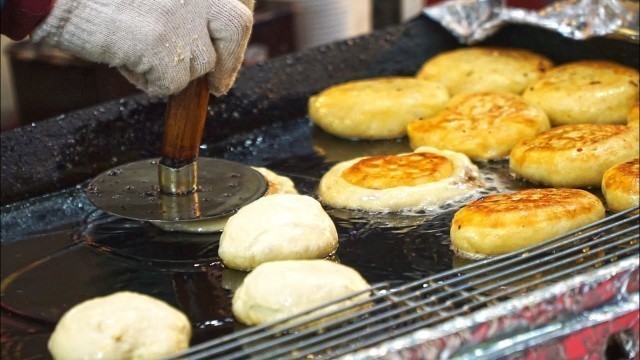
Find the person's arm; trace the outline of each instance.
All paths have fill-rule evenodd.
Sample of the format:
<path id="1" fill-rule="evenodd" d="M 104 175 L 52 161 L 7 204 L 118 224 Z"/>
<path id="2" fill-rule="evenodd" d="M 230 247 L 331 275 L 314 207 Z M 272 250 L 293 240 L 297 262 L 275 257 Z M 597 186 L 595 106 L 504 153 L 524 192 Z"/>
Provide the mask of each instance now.
<path id="1" fill-rule="evenodd" d="M 2 31 L 16 38 L 31 33 L 32 39 L 66 51 L 83 59 L 116 67 L 130 82 L 151 95 L 166 95 L 178 92 L 192 80 L 207 75 L 210 93 L 217 95 L 225 94 L 233 83 L 242 62 L 253 23 L 253 0 L 57 0 L 51 9 L 51 0 L 7 0 L 2 15 Z"/>
<path id="2" fill-rule="evenodd" d="M 1 16 L 1 34 L 5 35 L 14 40 L 21 40 L 28 36 L 33 30 L 38 25 L 45 19 L 50 12 L 54 4 L 54 0 L 0 0 Z"/>

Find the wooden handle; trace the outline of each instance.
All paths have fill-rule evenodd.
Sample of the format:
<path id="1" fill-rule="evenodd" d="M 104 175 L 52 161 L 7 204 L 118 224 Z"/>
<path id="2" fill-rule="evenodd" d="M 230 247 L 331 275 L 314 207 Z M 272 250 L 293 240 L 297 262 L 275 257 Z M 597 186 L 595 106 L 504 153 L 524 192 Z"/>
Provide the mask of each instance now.
<path id="1" fill-rule="evenodd" d="M 193 163 L 197 157 L 205 123 L 209 96 L 208 82 L 206 76 L 193 81 L 184 89 L 176 94 L 169 96 L 167 107 L 162 147 L 162 157 L 160 163 L 165 166 L 176 169 Z"/>

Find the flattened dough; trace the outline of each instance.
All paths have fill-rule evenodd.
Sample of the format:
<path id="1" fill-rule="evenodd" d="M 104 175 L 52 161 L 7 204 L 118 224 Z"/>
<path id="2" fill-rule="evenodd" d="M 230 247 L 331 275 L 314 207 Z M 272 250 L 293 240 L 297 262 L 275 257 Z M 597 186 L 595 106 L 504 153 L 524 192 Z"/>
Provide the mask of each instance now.
<path id="1" fill-rule="evenodd" d="M 534 81 L 538 79 L 548 69 L 554 65 L 548 58 L 530 51 L 522 49 L 486 47 L 467 47 L 441 53 L 425 62 L 417 74 L 418 78 L 424 79 L 441 83 L 447 87 L 451 96 L 463 93 L 482 92 L 486 91 L 505 92 L 520 94 Z"/>
<path id="2" fill-rule="evenodd" d="M 406 126 L 410 120 L 431 116 L 443 109 L 449 99 L 448 92 L 442 84 L 409 77 L 388 77 L 353 81 L 333 86 L 310 98 L 308 106 L 310 119 L 326 132 L 340 137 L 352 139 L 388 139 L 400 137 L 406 135 Z"/>
<path id="3" fill-rule="evenodd" d="M 317 200 L 305 195 L 285 194 L 274 194 L 257 200 L 241 209 L 234 215 L 230 217 L 224 228 L 220 241 L 218 253 L 224 264 L 229 267 L 241 270 L 250 270 L 265 262 L 281 260 L 310 259 L 324 258 L 334 253 L 338 245 L 338 236 L 334 223 Z"/>
<path id="4" fill-rule="evenodd" d="M 412 147 L 429 146 L 459 152 L 468 156 L 473 160 L 488 160 L 506 158 L 514 146 L 520 141 L 550 128 L 549 120 L 541 109 L 527 102 L 519 96 L 508 93 L 482 92 L 480 93 L 462 94 L 454 97 L 443 111 L 431 118 L 413 121 L 408 126 L 408 134 Z"/>
<path id="5" fill-rule="evenodd" d="M 491 195 L 479 200 L 472 202 L 457 212 L 452 220 L 451 233 L 452 249 L 459 255 L 466 258 L 480 258 L 513 252 L 561 235 L 601 219 L 605 216 L 605 208 L 596 196 L 586 191 L 577 189 L 527 189 L 516 193 Z"/>
<path id="6" fill-rule="evenodd" d="M 237 320 L 248 325 L 257 325 L 281 319 L 336 299 L 368 289 L 369 285 L 358 272 L 349 267 L 326 260 L 296 260 L 292 261 L 279 261 L 262 264 L 246 276 L 242 284 L 235 292 L 232 301 L 232 311 Z M 348 305 L 368 296 L 366 293 L 348 301 L 337 304 L 320 311 L 329 312 Z"/>
<path id="7" fill-rule="evenodd" d="M 625 124 L 629 111 L 638 98 L 639 94 L 638 90 L 639 74 L 637 70 L 609 61 L 599 61 L 591 60 L 568 63 L 549 70 L 545 75 L 527 89 L 523 95 L 526 100 L 542 108 L 549 117 L 553 126 L 568 124 L 589 123 L 612 124 Z"/>
<path id="8" fill-rule="evenodd" d="M 191 335 L 191 324 L 183 313 L 163 302 L 149 296 L 126 291 L 88 300 L 75 306 L 64 314 L 58 323 L 48 343 L 49 350 L 55 359 L 117 359 L 128 360 L 159 359 L 188 348 Z"/>
<path id="9" fill-rule="evenodd" d="M 222 231 L 229 218 L 229 217 L 190 221 L 180 221 L 167 223 L 165 222 L 150 222 L 154 225 L 165 231 L 172 231 L 194 233 L 213 233 Z M 293 181 L 288 177 L 279 175 L 269 169 L 262 167 L 251 167 L 255 170 L 262 174 L 267 182 L 268 186 L 265 196 L 276 194 L 298 194 Z"/>
<path id="10" fill-rule="evenodd" d="M 477 168 L 464 154 L 422 146 L 411 153 L 394 155 L 363 157 L 339 163 L 332 167 L 321 179 L 318 192 L 322 202 L 337 208 L 358 209 L 376 212 L 411 210 L 421 210 L 441 205 L 447 201 L 463 197 L 484 186 Z"/>

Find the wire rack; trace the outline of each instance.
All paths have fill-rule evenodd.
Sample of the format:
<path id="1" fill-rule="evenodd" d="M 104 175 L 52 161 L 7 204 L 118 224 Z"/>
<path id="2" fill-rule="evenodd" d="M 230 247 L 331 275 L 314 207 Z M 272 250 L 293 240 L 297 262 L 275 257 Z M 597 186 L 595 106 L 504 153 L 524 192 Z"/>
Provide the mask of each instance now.
<path id="1" fill-rule="evenodd" d="M 171 359 L 243 359 L 247 358 L 276 359 L 333 358 L 352 353 L 419 330 L 433 327 L 481 309 L 493 306 L 592 269 L 633 256 L 638 256 L 639 218 L 636 207 L 550 240 L 516 252 L 477 262 L 397 287 L 384 283 L 376 284 L 368 290 L 345 297 L 280 321 L 249 328 L 197 345 L 177 355 Z M 349 300 L 349 304 L 330 312 L 325 308 Z"/>

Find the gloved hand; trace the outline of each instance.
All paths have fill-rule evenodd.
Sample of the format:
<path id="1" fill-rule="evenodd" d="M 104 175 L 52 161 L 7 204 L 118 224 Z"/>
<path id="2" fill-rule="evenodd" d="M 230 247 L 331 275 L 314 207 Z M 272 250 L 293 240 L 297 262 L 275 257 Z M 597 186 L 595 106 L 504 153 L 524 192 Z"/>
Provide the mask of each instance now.
<path id="1" fill-rule="evenodd" d="M 57 0 L 51 13 L 42 24 L 37 27 L 32 35 L 33 39 L 67 51 L 86 60 L 108 64 L 118 68 L 125 77 L 139 88 L 152 95 L 165 95 L 174 93 L 182 89 L 192 80 L 208 73 L 210 91 L 216 96 L 226 93 L 234 81 L 241 64 L 253 23 L 253 0 Z"/>

